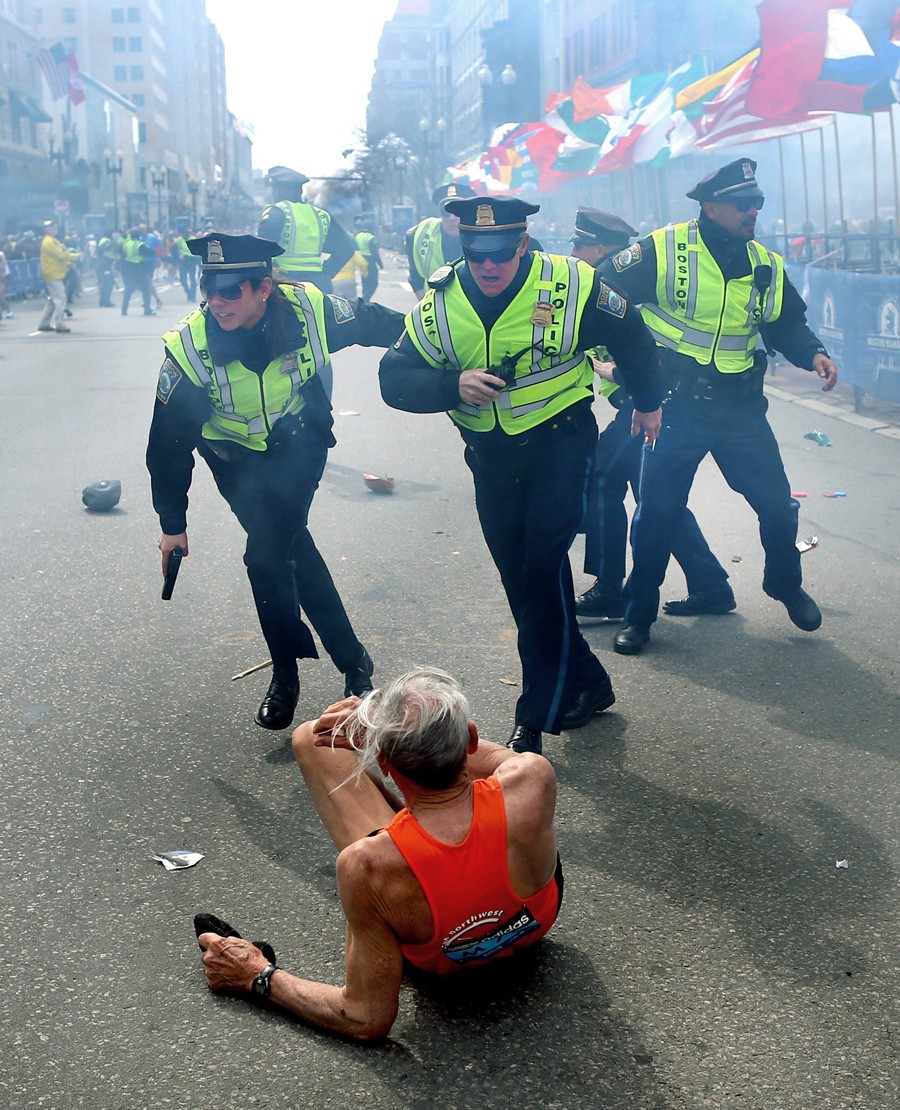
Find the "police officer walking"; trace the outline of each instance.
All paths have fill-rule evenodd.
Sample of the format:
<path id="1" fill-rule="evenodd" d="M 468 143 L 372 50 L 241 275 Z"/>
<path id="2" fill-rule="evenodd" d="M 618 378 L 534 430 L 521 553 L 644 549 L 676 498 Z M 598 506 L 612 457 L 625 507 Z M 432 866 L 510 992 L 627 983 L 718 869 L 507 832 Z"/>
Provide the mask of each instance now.
<path id="1" fill-rule="evenodd" d="M 366 263 L 366 268 L 362 275 L 362 299 L 367 302 L 371 300 L 377 288 L 379 279 L 379 270 L 384 268 L 375 234 L 365 226 L 362 220 L 358 219 L 355 223 L 356 231 L 354 237 L 356 248 Z"/>
<path id="2" fill-rule="evenodd" d="M 527 217 L 539 207 L 514 198 L 445 200 L 446 212 L 458 216 L 462 259 L 433 273 L 420 305 L 406 316 L 404 336 L 383 358 L 380 371 L 382 395 L 390 406 L 410 412 L 448 411 L 466 444 L 465 457 L 474 479 L 477 510 L 485 539 L 500 575 L 517 628 L 523 679 L 509 746 L 518 751 L 541 752 L 543 733 L 581 727 L 616 700 L 609 677 L 578 631 L 568 552 L 582 517 L 585 485 L 598 432 L 592 410 L 593 372 L 585 351 L 607 345 L 636 404 L 635 425 L 652 442 L 660 422 L 656 350 L 640 316 L 588 266 L 573 259 L 529 251 Z"/>
<path id="3" fill-rule="evenodd" d="M 617 410 L 614 420 L 600 433 L 595 452 L 584 523 L 585 542 L 584 573 L 595 575 L 595 583 L 575 601 L 578 618 L 622 619 L 625 606 L 623 591 L 629 525 L 624 502 L 629 484 L 637 503 L 643 446 L 641 438 L 632 435 L 633 403 L 615 378 L 615 368 L 606 351 L 592 352 L 595 371 L 602 379 L 598 390 Z M 686 575 L 689 595 L 686 599 L 667 602 L 664 610 L 671 615 L 693 615 L 730 612 L 736 605 L 725 570 L 712 553 L 691 511 L 686 507 L 681 525 L 672 542 L 672 552 Z M 571 254 L 595 267 L 607 257 L 627 247 L 636 230 L 618 216 L 592 208 L 577 209 Z"/>
<path id="4" fill-rule="evenodd" d="M 638 654 L 649 640 L 673 539 L 680 528 L 695 472 L 702 459 L 710 452 L 730 486 L 745 497 L 758 516 L 765 555 L 764 592 L 784 604 L 793 624 L 804 631 L 816 631 L 823 619 L 816 603 L 801 587 L 800 555 L 796 547 L 797 514 L 776 441 L 767 420 L 763 383 L 767 350 L 778 349 L 792 362 L 813 371 L 824 380 L 823 391 L 833 389 L 838 370 L 806 323 L 805 304 L 785 273 L 783 258 L 754 239 L 756 220 L 765 198 L 755 176 L 756 161 L 740 157 L 702 180 L 687 195 L 701 204 L 699 218 L 657 230 L 602 264 L 600 273 L 633 301 L 641 304 L 644 318 L 659 346 L 668 396 L 662 433 L 652 451 L 645 451 L 638 509 L 632 525 L 633 568 L 626 588 L 625 624 L 613 643 L 618 654 Z"/>
<path id="5" fill-rule="evenodd" d="M 305 201 L 302 196 L 303 186 L 310 180 L 306 176 L 285 166 L 274 166 L 268 171 L 267 180 L 273 191 L 273 203 L 265 208 L 258 226 L 258 235 L 278 243 L 285 253 L 279 258 L 277 277 L 314 283 L 324 293 L 332 292 L 332 279 L 352 257 L 356 249 L 355 241 L 332 217 L 328 211 Z"/>
<path id="6" fill-rule="evenodd" d="M 439 214 L 422 220 L 407 231 L 405 241 L 409 270 L 409 283 L 419 299 L 424 295 L 427 280 L 437 269 L 460 258 L 462 254 L 459 235 L 459 218 L 445 208 L 445 201 L 461 198 L 471 198 L 476 196 L 475 191 L 465 183 L 450 183 L 436 187 L 432 193 L 432 203 Z"/>
<path id="7" fill-rule="evenodd" d="M 163 575 L 176 547 L 189 554 L 186 517 L 195 448 L 208 464 L 217 486 L 248 535 L 244 558 L 261 627 L 273 661 L 273 677 L 255 719 L 265 729 L 285 729 L 292 721 L 299 694 L 297 659 L 318 657 L 312 636 L 300 613 L 304 611 L 332 660 L 344 676 L 344 697 L 370 691 L 373 662 L 355 634 L 329 572 L 307 528 L 308 513 L 333 441 L 331 411 L 318 377 L 334 351 L 350 345 L 387 346 L 402 332 L 403 316 L 382 306 L 353 306 L 343 298 L 322 294 L 314 285 L 273 284 L 271 259 L 282 252 L 276 243 L 252 236 L 211 234 L 188 241 L 189 249 L 203 261 L 199 287 L 205 302 L 165 335 L 166 357 L 160 372 L 147 453 L 154 507 L 159 516 Z"/>

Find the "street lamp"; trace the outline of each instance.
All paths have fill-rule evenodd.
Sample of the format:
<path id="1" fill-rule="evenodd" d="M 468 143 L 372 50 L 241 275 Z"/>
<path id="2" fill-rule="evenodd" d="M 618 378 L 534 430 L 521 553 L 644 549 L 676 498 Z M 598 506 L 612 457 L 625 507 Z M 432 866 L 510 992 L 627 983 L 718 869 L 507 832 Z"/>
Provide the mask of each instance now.
<path id="1" fill-rule="evenodd" d="M 62 182 L 63 164 L 65 160 L 65 150 L 55 150 L 55 135 L 51 132 L 48 137 L 49 145 L 49 160 L 57 166 L 58 180 L 60 186 Z"/>
<path id="2" fill-rule="evenodd" d="M 116 159 L 116 163 L 112 163 L 110 153 L 108 150 L 104 152 L 106 169 L 108 175 L 111 179 L 113 195 L 113 226 L 117 231 L 119 227 L 118 208 L 118 178 L 122 175 L 123 169 L 123 155 L 117 152 Z"/>
<path id="3" fill-rule="evenodd" d="M 444 134 L 447 128 L 446 120 L 440 117 L 432 124 L 431 118 L 423 117 L 419 121 L 418 126 L 422 135 L 425 158 L 426 178 L 429 189 L 433 187 L 437 173 L 437 163 L 442 155 L 444 144 Z"/>
<path id="4" fill-rule="evenodd" d="M 167 184 L 167 176 L 165 167 L 154 167 L 150 168 L 151 179 L 153 187 L 157 190 L 157 201 L 159 230 L 164 232 L 168 226 L 168 212 L 164 221 L 163 216 L 162 187 Z"/>
<path id="5" fill-rule="evenodd" d="M 192 218 L 192 231 L 196 232 L 197 228 L 197 195 L 199 188 L 199 181 L 191 177 L 187 183 L 187 188 L 191 196 Z"/>

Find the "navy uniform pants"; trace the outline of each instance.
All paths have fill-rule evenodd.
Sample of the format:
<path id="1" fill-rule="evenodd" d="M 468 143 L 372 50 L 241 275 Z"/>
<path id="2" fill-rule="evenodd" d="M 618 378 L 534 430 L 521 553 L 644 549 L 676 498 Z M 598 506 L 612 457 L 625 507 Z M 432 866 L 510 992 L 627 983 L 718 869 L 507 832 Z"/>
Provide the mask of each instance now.
<path id="1" fill-rule="evenodd" d="M 345 672 L 358 661 L 362 647 L 354 632 L 329 571 L 307 527 L 309 508 L 325 467 L 328 450 L 316 430 L 297 425 L 296 432 L 270 451 L 262 452 L 230 447 L 228 460 L 218 457 L 205 442 L 201 449 L 221 493 L 248 535 L 244 558 L 263 634 L 276 667 L 293 667 L 297 658 L 318 657 L 313 638 L 301 615 L 305 613 L 339 672 Z"/>
<path id="2" fill-rule="evenodd" d="M 767 401 L 761 394 L 746 401 L 726 403 L 706 400 L 670 400 L 664 408 L 662 431 L 654 447 L 643 450 L 639 506 L 632 525 L 633 568 L 626 587 L 625 622 L 648 626 L 657 619 L 660 586 L 665 576 L 674 534 L 680 528 L 694 475 L 704 456 L 711 454 L 730 487 L 744 496 L 758 516 L 761 541 L 765 552 L 764 591 L 777 600 L 788 597 L 801 586 L 800 555 L 796 547 L 797 512 L 775 437 L 766 419 Z"/>
<path id="3" fill-rule="evenodd" d="M 639 486 L 642 458 L 643 436 L 631 436 L 633 405 L 627 404 L 619 409 L 614 420 L 601 432 L 597 442 L 584 522 L 585 542 L 584 573 L 595 575 L 604 594 L 615 595 L 621 593 L 625 575 L 628 522 L 624 501 L 630 483 L 636 503 L 639 499 Z M 685 507 L 680 525 L 672 537 L 671 553 L 684 571 L 689 593 L 711 593 L 728 590 L 728 575 L 709 547 L 692 512 Z"/>
<path id="4" fill-rule="evenodd" d="M 559 734 L 562 716 L 582 689 L 603 679 L 607 673 L 580 633 L 575 614 L 573 585 L 568 552 L 583 516 L 586 484 L 596 437 L 596 424 L 589 404 L 581 403 L 520 435 L 466 433 L 466 461 L 474 477 L 476 505 L 483 534 L 500 576 L 518 632 L 518 649 L 522 667 L 522 692 L 516 707 L 516 723 L 548 733 Z"/>

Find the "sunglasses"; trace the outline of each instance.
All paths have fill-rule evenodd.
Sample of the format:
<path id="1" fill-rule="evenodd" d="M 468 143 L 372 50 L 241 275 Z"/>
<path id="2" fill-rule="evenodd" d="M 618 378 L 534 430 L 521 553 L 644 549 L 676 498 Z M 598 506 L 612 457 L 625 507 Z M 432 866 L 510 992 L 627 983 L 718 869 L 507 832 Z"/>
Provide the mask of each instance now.
<path id="1" fill-rule="evenodd" d="M 234 302 L 242 298 L 246 281 L 236 285 L 230 286 L 223 289 L 211 289 L 202 285 L 200 287 L 200 291 L 203 298 L 208 301 L 217 294 L 222 300 Z"/>
<path id="2" fill-rule="evenodd" d="M 488 260 L 496 264 L 502 264 L 510 261 L 517 253 L 521 246 L 521 239 L 518 243 L 511 247 L 488 252 L 472 252 L 462 249 L 463 256 L 467 262 L 477 264 L 482 263 Z"/>
<path id="3" fill-rule="evenodd" d="M 748 212 L 752 207 L 758 211 L 762 209 L 766 198 L 762 195 L 758 195 L 751 197 L 738 197 L 732 198 L 727 202 L 733 205 L 741 212 Z"/>

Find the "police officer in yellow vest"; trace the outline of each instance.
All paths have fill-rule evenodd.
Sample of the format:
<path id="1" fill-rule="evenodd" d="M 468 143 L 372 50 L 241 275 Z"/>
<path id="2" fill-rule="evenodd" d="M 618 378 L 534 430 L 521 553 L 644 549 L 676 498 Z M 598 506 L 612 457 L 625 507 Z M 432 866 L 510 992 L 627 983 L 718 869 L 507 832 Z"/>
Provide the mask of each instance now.
<path id="1" fill-rule="evenodd" d="M 436 187 L 432 193 L 432 202 L 439 214 L 422 220 L 407 231 L 405 242 L 409 268 L 409 283 L 420 300 L 426 289 L 426 281 L 435 270 L 461 257 L 459 233 L 459 218 L 445 208 L 444 202 L 455 199 L 476 197 L 475 191 L 467 184 L 454 182 Z"/>
<path id="2" fill-rule="evenodd" d="M 601 351 L 591 360 L 601 380 L 599 391 L 617 411 L 614 419 L 601 431 L 596 446 L 583 526 L 585 536 L 584 573 L 595 575 L 595 583 L 575 601 L 578 619 L 622 620 L 625 606 L 623 591 L 628 539 L 628 518 L 625 505 L 629 484 L 637 503 L 643 443 L 631 434 L 634 407 L 626 391 L 616 381 L 614 363 L 608 361 L 608 352 Z M 736 607 L 726 571 L 712 553 L 690 509 L 685 509 L 682 523 L 672 540 L 672 554 L 685 572 L 690 598 L 665 604 L 669 615 L 692 615 L 728 612 Z M 626 247 L 637 231 L 618 215 L 583 206 L 576 211 L 571 254 L 594 267 Z"/>
<path id="3" fill-rule="evenodd" d="M 265 208 L 258 226 L 258 235 L 278 243 L 284 251 L 277 265 L 277 276 L 296 281 L 311 282 L 324 292 L 332 292 L 332 279 L 347 263 L 356 249 L 355 241 L 332 217 L 328 211 L 303 200 L 302 189 L 309 179 L 303 174 L 284 166 L 274 166 L 268 171 L 267 180 L 272 188 L 274 203 Z"/>
<path id="4" fill-rule="evenodd" d="M 754 239 L 757 215 L 764 202 L 753 159 L 738 158 L 703 179 L 687 195 L 701 204 L 700 218 L 658 230 L 603 263 L 599 272 L 634 302 L 642 304 L 644 318 L 659 346 L 668 398 L 663 429 L 653 451 L 644 451 L 639 507 L 632 526 L 633 567 L 626 589 L 625 624 L 613 642 L 617 653 L 634 654 L 643 649 L 656 616 L 673 537 L 681 522 L 696 469 L 706 454 L 711 453 L 729 485 L 745 497 L 758 516 L 765 555 L 763 591 L 783 603 L 794 626 L 812 632 L 822 624 L 817 604 L 801 587 L 800 555 L 796 547 L 797 513 L 775 438 L 767 421 L 763 382 L 768 350 L 778 349 L 792 362 L 816 373 L 829 391 L 836 383 L 838 370 L 806 323 L 805 304 L 785 273 L 783 258 Z"/>
<path id="5" fill-rule="evenodd" d="M 331 411 L 318 377 L 333 352 L 349 345 L 387 346 L 402 332 L 403 316 L 382 306 L 353 305 L 307 284 L 273 284 L 271 259 L 282 252 L 276 243 L 248 235 L 234 236 L 214 233 L 188 241 L 189 249 L 203 260 L 199 286 L 205 302 L 165 335 L 166 356 L 159 377 L 147 455 L 154 507 L 160 519 L 163 574 L 176 546 L 188 554 L 187 508 L 195 448 L 208 464 L 218 488 L 248 535 L 244 557 L 262 631 L 273 661 L 273 677 L 255 719 L 263 728 L 280 729 L 291 724 L 299 694 L 297 658 L 318 657 L 311 634 L 301 617 L 304 612 L 345 681 L 344 695 L 362 695 L 371 688 L 372 660 L 354 633 L 330 574 L 307 528 L 307 516 L 333 439 Z"/>
<path id="6" fill-rule="evenodd" d="M 616 701 L 609 677 L 578 631 L 568 551 L 582 517 L 584 491 L 597 434 L 592 408 L 594 375 L 586 351 L 601 344 L 609 348 L 636 406 L 634 425 L 652 442 L 660 423 L 657 358 L 653 342 L 639 315 L 584 262 L 530 251 L 526 217 L 539 207 L 514 198 L 447 200 L 447 211 L 459 217 L 462 259 L 433 273 L 420 305 L 406 316 L 405 334 L 383 358 L 380 371 L 382 395 L 390 406 L 412 412 L 448 411 L 466 444 L 465 457 L 474 479 L 477 511 L 487 545 L 498 568 L 517 627 L 523 682 L 509 746 L 517 751 L 541 751 L 543 733 L 580 727 Z"/>

